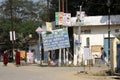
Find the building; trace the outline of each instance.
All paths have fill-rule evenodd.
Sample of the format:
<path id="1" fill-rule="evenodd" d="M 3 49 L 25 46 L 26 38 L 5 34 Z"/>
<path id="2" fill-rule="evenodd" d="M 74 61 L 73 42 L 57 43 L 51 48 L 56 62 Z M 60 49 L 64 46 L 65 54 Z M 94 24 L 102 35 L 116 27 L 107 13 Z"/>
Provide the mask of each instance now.
<path id="1" fill-rule="evenodd" d="M 108 16 L 85 16 L 83 12 L 82 20 L 84 24 L 81 26 L 80 33 L 80 41 L 81 45 L 80 46 L 80 50 L 77 49 L 79 48 L 76 42 L 78 39 L 79 33 L 78 35 L 78 30 L 79 30 L 77 25 L 76 22 L 77 17 L 72 17 L 71 20 L 71 26 L 68 27 L 69 38 L 70 42 L 70 48 L 72 52 L 73 58 L 73 64 L 76 65 L 82 62 L 83 61 L 85 61 L 89 59 L 99 58 L 100 56 L 100 48 L 103 47 L 104 47 L 107 54 L 108 54 L 108 25 L 109 27 L 108 22 Z M 110 34 L 110 38 L 111 40 L 115 38 L 120 32 L 120 15 L 111 15 L 110 18 L 110 30 L 111 30 Z M 59 50 L 50 52 L 52 53 L 51 56 L 52 56 L 54 52 L 56 54 L 56 58 L 59 62 L 60 58 L 58 57 L 59 55 Z M 44 52 L 43 55 L 44 53 L 43 57 L 44 55 L 44 60 L 46 60 L 47 62 L 48 56 L 48 52 Z M 63 56 L 64 52 L 61 56 L 62 61 L 64 61 L 63 59 L 65 58 Z M 53 29 L 56 29 L 56 27 L 54 24 Z M 39 55 L 39 51 L 36 50 L 36 51 Z M 47 29 L 43 29 L 44 31 Z M 38 56 L 37 54 L 36 56 Z"/>
<path id="2" fill-rule="evenodd" d="M 109 21 L 108 16 L 84 16 L 82 19 L 83 23 L 84 23 L 81 27 L 81 31 L 80 38 L 81 48 L 79 53 L 78 50 L 76 46 L 76 45 L 74 47 L 74 63 L 76 66 L 77 62 L 77 56 L 79 55 L 83 58 L 85 57 L 83 57 L 85 50 L 86 46 L 87 47 L 89 48 L 90 58 L 94 57 L 98 57 L 99 59 L 100 53 L 100 47 L 104 47 L 107 54 L 108 56 L 108 31 Z M 120 32 L 120 15 L 111 15 L 110 18 L 110 40 L 114 39 Z M 78 39 L 79 34 L 78 33 L 78 26 L 76 25 L 76 21 L 77 17 L 72 17 L 71 24 L 73 27 L 74 41 L 77 39 Z M 75 45 L 76 44 L 75 41 L 74 43 Z"/>

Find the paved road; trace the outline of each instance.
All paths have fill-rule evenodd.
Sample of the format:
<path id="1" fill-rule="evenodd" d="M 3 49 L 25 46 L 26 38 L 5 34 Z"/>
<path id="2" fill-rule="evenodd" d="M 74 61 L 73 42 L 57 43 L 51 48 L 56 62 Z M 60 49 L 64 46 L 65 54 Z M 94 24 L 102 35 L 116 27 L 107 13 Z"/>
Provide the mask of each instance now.
<path id="1" fill-rule="evenodd" d="M 77 72 L 85 70 L 84 69 L 83 67 L 41 67 L 37 65 L 31 65 L 16 67 L 13 63 L 9 63 L 8 66 L 3 66 L 3 65 L 0 61 L 0 80 L 97 80 L 95 79 L 100 80 L 105 79 L 105 80 L 109 79 L 107 80 L 114 80 L 109 78 L 110 77 L 99 77 L 101 78 L 96 77 L 92 77 L 85 75 L 81 74 L 77 74 Z M 99 70 L 97 69 L 101 70 L 100 68 L 94 67 L 95 68 L 91 68 L 91 70 Z M 90 69 L 85 69 L 87 70 L 88 70 Z"/>

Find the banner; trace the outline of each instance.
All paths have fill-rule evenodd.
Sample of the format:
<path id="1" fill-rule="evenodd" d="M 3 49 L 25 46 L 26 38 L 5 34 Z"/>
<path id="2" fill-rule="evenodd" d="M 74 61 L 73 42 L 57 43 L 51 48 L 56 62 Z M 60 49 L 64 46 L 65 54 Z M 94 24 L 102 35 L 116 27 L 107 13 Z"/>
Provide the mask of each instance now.
<path id="1" fill-rule="evenodd" d="M 46 31 L 52 31 L 52 23 L 50 22 L 46 22 Z"/>

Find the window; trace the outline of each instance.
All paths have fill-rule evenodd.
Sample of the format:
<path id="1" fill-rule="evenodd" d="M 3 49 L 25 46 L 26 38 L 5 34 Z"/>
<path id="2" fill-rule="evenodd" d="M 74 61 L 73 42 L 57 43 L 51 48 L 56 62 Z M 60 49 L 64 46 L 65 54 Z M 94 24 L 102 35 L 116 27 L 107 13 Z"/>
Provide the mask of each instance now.
<path id="1" fill-rule="evenodd" d="M 90 44 L 90 38 L 88 36 L 86 39 L 86 46 L 88 46 L 89 48 Z"/>
<path id="2" fill-rule="evenodd" d="M 87 30 L 82 30 L 81 33 L 87 34 L 91 34 L 91 30 L 89 29 L 85 29 Z"/>
<path id="3" fill-rule="evenodd" d="M 119 29 L 115 29 L 115 33 L 116 33 L 120 32 L 120 30 Z"/>

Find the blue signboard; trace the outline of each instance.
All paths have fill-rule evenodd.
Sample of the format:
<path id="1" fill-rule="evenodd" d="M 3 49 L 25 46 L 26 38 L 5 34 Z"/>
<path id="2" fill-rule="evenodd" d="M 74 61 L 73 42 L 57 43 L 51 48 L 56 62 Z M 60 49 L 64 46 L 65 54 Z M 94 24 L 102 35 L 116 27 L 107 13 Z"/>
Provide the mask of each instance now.
<path id="1" fill-rule="evenodd" d="M 54 30 L 50 33 L 44 32 L 42 32 L 42 37 L 44 49 L 44 51 L 54 50 L 57 49 L 70 47 L 68 33 L 68 31 L 65 27 L 64 29 L 60 29 Z"/>

